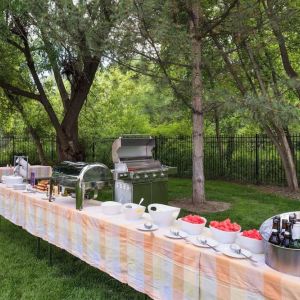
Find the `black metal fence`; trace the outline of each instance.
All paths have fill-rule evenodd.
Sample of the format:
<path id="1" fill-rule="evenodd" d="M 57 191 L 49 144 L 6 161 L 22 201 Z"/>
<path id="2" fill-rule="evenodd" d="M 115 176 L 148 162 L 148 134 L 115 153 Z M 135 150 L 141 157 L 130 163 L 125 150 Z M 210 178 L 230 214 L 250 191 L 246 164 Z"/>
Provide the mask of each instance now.
<path id="1" fill-rule="evenodd" d="M 268 137 L 261 135 L 253 136 L 235 136 L 205 137 L 205 176 L 209 179 L 223 178 L 229 180 L 247 182 L 257 184 L 274 184 L 281 185 L 285 184 L 285 177 L 282 163 L 274 145 Z M 167 137 L 159 136 L 156 139 L 156 147 L 153 155 L 164 164 L 177 167 L 179 177 L 191 177 L 192 173 L 192 138 L 188 136 Z M 12 164 L 13 154 L 24 154 L 29 156 L 29 161 L 33 164 L 38 163 L 38 159 L 35 146 L 32 140 L 28 137 L 0 137 L 0 165 Z M 86 161 L 90 162 L 97 161 L 102 162 L 112 168 L 111 153 L 111 145 L 115 138 L 84 138 L 82 142 L 85 148 Z M 44 137 L 42 142 L 47 159 L 53 162 L 57 160 L 55 137 Z M 298 178 L 300 178 L 300 135 L 292 135 L 291 139 L 294 149 Z"/>

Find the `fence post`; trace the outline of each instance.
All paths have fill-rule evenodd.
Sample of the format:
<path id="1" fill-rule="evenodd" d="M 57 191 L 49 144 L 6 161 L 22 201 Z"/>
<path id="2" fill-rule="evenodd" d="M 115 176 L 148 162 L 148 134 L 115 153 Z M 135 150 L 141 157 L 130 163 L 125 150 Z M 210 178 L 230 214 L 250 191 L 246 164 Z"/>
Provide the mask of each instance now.
<path id="1" fill-rule="evenodd" d="M 154 137 L 155 143 L 154 154 L 154 158 L 157 159 L 159 158 L 157 158 L 158 152 L 158 137 L 156 136 Z"/>
<path id="2" fill-rule="evenodd" d="M 255 155 L 256 163 L 255 170 L 256 184 L 258 185 L 260 183 L 259 176 L 259 136 L 260 135 L 256 134 L 255 139 Z"/>
<path id="3" fill-rule="evenodd" d="M 93 162 L 95 162 L 95 141 L 93 138 L 92 151 Z"/>
<path id="4" fill-rule="evenodd" d="M 51 136 L 51 160 L 53 163 L 54 159 L 54 138 L 52 134 Z"/>
<path id="5" fill-rule="evenodd" d="M 12 159 L 14 159 L 15 151 L 15 137 L 13 134 L 12 139 Z"/>

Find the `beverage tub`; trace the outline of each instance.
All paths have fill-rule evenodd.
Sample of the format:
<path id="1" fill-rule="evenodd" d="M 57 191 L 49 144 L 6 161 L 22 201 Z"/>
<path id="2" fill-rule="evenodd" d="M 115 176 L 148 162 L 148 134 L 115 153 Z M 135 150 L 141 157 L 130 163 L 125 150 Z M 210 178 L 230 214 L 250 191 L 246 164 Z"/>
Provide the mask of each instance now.
<path id="1" fill-rule="evenodd" d="M 276 270 L 284 273 L 300 277 L 300 249 L 289 248 L 285 248 L 281 246 L 275 245 L 269 242 L 269 238 L 271 234 L 274 216 L 264 221 L 259 230 L 265 242 L 265 261 L 267 265 Z M 300 220 L 300 211 L 295 212 L 291 212 L 283 213 L 279 215 L 281 219 L 289 219 L 289 215 L 295 213 L 298 220 Z"/>

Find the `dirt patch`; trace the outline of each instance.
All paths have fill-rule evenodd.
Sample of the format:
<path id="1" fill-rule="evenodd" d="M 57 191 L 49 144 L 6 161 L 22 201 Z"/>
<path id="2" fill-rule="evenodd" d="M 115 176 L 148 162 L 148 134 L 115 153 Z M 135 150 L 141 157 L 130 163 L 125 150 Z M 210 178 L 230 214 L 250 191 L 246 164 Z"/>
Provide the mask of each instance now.
<path id="1" fill-rule="evenodd" d="M 192 212 L 195 213 L 201 214 L 202 213 L 210 213 L 221 212 L 227 210 L 231 207 L 231 204 L 226 202 L 222 202 L 209 200 L 204 203 L 205 204 L 195 206 L 193 203 L 191 198 L 184 198 L 180 199 L 175 199 L 169 202 L 169 205 L 182 208 Z"/>
<path id="2" fill-rule="evenodd" d="M 255 186 L 251 185 L 251 187 L 253 187 L 256 189 L 265 193 L 279 195 L 277 196 L 285 197 L 291 199 L 300 201 L 300 192 L 291 192 L 287 187 L 273 186 Z"/>

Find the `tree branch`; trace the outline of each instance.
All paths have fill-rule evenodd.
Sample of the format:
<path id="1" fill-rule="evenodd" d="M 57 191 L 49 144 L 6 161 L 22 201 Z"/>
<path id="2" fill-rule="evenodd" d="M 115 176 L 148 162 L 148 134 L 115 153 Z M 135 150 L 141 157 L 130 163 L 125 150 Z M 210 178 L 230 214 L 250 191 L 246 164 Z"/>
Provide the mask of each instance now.
<path id="1" fill-rule="evenodd" d="M 14 21 L 19 30 L 22 34 L 20 37 L 23 43 L 24 47 L 24 54 L 27 64 L 27 65 L 32 76 L 38 91 L 39 91 L 40 95 L 40 101 L 44 107 L 50 119 L 52 124 L 54 127 L 56 131 L 60 136 L 64 136 L 64 134 L 60 125 L 60 123 L 54 110 L 51 104 L 48 99 L 42 84 L 39 78 L 34 62 L 31 52 L 27 37 L 25 28 L 17 18 L 14 18 Z"/>
<path id="2" fill-rule="evenodd" d="M 240 0 L 233 0 L 233 1 L 227 8 L 218 18 L 216 21 L 215 19 L 213 23 L 212 21 L 211 23 L 204 20 L 204 25 L 207 26 L 206 30 L 200 35 L 203 37 L 204 37 L 209 33 L 215 28 L 221 24 L 228 16 L 230 13 L 230 12 L 235 6 L 238 2 Z"/>
<path id="3" fill-rule="evenodd" d="M 290 59 L 286 44 L 285 38 L 281 30 L 280 25 L 280 21 L 273 8 L 274 1 L 267 0 L 267 5 L 263 0 L 262 2 L 265 10 L 268 16 L 272 30 L 276 38 L 279 47 L 282 63 L 283 66 L 286 73 L 289 77 L 291 79 L 296 82 L 293 83 L 295 91 L 296 91 L 298 98 L 300 98 L 300 92 L 299 75 L 292 65 Z"/>
<path id="4" fill-rule="evenodd" d="M 143 25 L 143 29 L 145 30 L 139 30 L 141 33 L 150 44 L 154 51 L 157 58 L 157 62 L 162 71 L 170 86 L 176 96 L 183 101 L 183 103 L 195 113 L 196 113 L 193 108 L 190 102 L 190 99 L 180 92 L 174 84 L 170 77 L 160 56 L 159 52 L 156 47 L 155 43 L 150 34 L 144 17 L 144 13 L 142 8 L 136 0 L 134 0 L 134 4 L 136 7 L 138 15 L 138 17 L 142 23 Z M 142 14 L 141 16 L 139 12 L 143 13 Z M 144 34 L 143 35 L 143 31 L 146 33 Z"/>
<path id="5" fill-rule="evenodd" d="M 41 100 L 41 96 L 37 94 L 21 89 L 3 81 L 0 78 L 0 87 L 9 92 L 15 95 L 24 97 L 36 100 L 40 102 Z"/>
<path id="6" fill-rule="evenodd" d="M 56 59 L 53 53 L 54 53 L 52 45 L 46 37 L 43 31 L 42 34 L 42 39 L 45 45 L 45 50 L 52 68 L 55 80 L 62 100 L 63 106 L 65 111 L 67 111 L 69 104 L 70 100 L 61 75 L 59 69 Z"/>
<path id="7" fill-rule="evenodd" d="M 24 53 L 24 48 L 17 43 L 11 39 L 8 38 L 6 39 L 7 43 L 8 43 L 13 46 L 19 50 L 23 53 Z"/>

